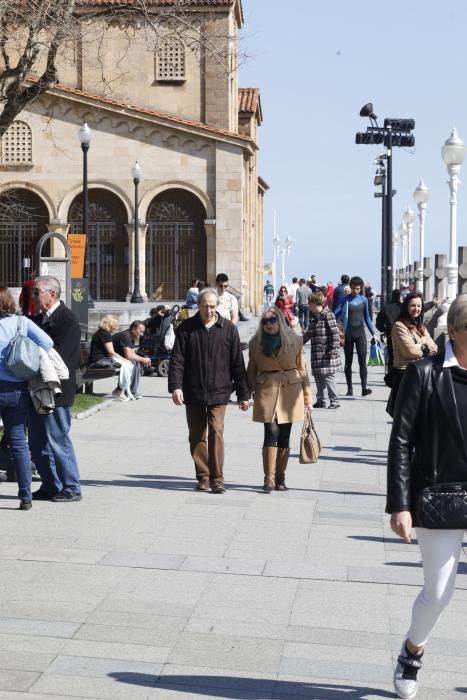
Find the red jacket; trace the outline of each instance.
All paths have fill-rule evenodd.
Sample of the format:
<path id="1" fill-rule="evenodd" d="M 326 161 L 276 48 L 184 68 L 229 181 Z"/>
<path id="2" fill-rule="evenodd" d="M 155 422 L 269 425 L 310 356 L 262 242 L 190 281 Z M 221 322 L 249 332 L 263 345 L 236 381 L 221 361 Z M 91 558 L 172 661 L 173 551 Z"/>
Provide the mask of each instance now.
<path id="1" fill-rule="evenodd" d="M 285 297 L 278 296 L 275 302 L 275 306 L 281 310 L 289 324 L 295 318 L 293 312 L 295 305 L 293 298 L 290 294 Z"/>

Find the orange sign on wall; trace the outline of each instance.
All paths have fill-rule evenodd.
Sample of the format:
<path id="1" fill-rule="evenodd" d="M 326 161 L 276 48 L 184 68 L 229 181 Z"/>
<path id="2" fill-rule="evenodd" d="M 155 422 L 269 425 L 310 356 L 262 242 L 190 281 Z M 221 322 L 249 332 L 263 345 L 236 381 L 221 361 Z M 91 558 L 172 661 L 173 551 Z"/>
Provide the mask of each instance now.
<path id="1" fill-rule="evenodd" d="M 71 251 L 71 279 L 78 279 L 83 278 L 84 272 L 84 267 L 86 243 L 86 236 L 83 234 L 76 233 L 74 234 L 68 234 L 67 238 Z"/>

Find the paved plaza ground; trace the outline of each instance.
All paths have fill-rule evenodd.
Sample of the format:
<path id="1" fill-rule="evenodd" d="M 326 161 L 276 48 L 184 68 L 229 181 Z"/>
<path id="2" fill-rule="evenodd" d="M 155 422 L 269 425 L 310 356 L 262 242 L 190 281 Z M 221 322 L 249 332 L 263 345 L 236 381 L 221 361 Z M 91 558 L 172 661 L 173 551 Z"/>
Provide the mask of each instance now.
<path id="1" fill-rule="evenodd" d="M 387 396 L 380 369 L 370 371 L 371 397 L 344 399 L 339 411 L 313 411 L 324 449 L 318 465 L 299 466 L 297 456 L 300 426 L 294 426 L 287 493 L 263 494 L 261 456 L 262 426 L 230 404 L 226 420 L 226 495 L 195 492 L 184 412 L 172 404 L 164 378 L 142 379 L 143 400 L 130 403 L 118 403 L 84 420 L 74 420 L 72 433 L 82 472 L 84 500 L 66 505 L 38 501 L 30 512 L 18 512 L 14 484 L 0 485 L 0 700 L 78 698 L 115 700 L 204 699 L 262 700 L 275 699 L 369 700 L 392 697 L 392 669 L 422 577 L 418 547 L 403 544 L 390 532 L 384 510 L 386 450 L 390 426 L 384 409 Z M 419 700 L 467 697 L 467 565 L 461 561 L 454 600 L 438 626 L 426 657 Z M 113 381 L 96 383 L 96 390 L 110 391 Z M 344 391 L 343 374 L 339 375 L 339 390 Z"/>

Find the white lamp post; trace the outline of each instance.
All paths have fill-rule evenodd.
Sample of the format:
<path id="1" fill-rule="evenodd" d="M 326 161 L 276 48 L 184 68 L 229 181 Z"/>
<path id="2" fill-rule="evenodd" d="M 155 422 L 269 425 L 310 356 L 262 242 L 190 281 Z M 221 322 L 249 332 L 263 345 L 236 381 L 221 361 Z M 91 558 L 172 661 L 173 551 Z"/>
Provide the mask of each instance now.
<path id="1" fill-rule="evenodd" d="M 400 239 L 402 255 L 401 256 L 401 266 L 403 270 L 403 280 L 405 280 L 405 269 L 407 265 L 407 248 L 406 244 L 407 240 L 407 229 L 404 223 L 401 223 L 398 229 L 398 234 Z"/>
<path id="2" fill-rule="evenodd" d="M 407 265 L 410 265 L 412 261 L 412 234 L 414 218 L 414 214 L 410 206 L 407 206 L 403 214 L 403 221 L 406 227 L 407 231 Z"/>
<path id="3" fill-rule="evenodd" d="M 280 252 L 282 260 L 282 267 L 281 271 L 282 271 L 281 283 L 283 284 L 286 282 L 285 273 L 285 255 L 290 255 L 291 245 L 292 239 L 288 234 L 285 240 L 285 247 L 281 248 Z"/>
<path id="4" fill-rule="evenodd" d="M 419 265 L 416 271 L 417 287 L 418 291 L 423 292 L 424 272 L 424 237 L 425 215 L 427 203 L 430 195 L 429 189 L 421 179 L 413 194 L 414 199 L 418 208 L 419 222 L 419 231 L 420 239 L 419 246 L 420 250 L 419 255 Z"/>
<path id="5" fill-rule="evenodd" d="M 450 193 L 450 234 L 449 261 L 447 267 L 447 303 L 448 305 L 453 301 L 457 294 L 457 278 L 458 274 L 457 255 L 457 240 L 456 236 L 457 222 L 457 189 L 460 182 L 458 177 L 465 155 L 465 147 L 463 142 L 459 137 L 456 129 L 454 127 L 449 139 L 445 143 L 441 150 L 442 157 L 447 167 L 449 178 L 448 182 Z"/>
<path id="6" fill-rule="evenodd" d="M 397 262 L 397 254 L 398 250 L 399 236 L 393 228 L 392 235 L 393 262 L 392 269 L 392 281 L 391 290 L 397 286 L 397 269 L 398 271 Z M 389 293 L 388 296 L 389 299 Z"/>
<path id="7" fill-rule="evenodd" d="M 280 239 L 276 232 L 274 232 L 273 241 L 273 280 L 272 280 L 275 292 L 276 294 L 279 289 L 276 289 L 277 279 L 277 258 L 280 252 Z"/>

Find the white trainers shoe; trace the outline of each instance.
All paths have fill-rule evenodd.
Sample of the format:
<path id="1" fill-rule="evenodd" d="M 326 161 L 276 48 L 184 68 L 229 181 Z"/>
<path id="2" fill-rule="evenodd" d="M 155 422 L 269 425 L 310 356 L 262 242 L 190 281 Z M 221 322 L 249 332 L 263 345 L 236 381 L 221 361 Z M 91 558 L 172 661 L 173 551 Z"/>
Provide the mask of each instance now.
<path id="1" fill-rule="evenodd" d="M 410 699 L 415 698 L 418 690 L 418 685 L 417 674 L 421 667 L 422 663 L 421 659 L 424 654 L 416 655 L 409 652 L 406 645 L 406 641 L 404 641 L 395 671 L 393 680 L 396 693 L 399 698 Z"/>

